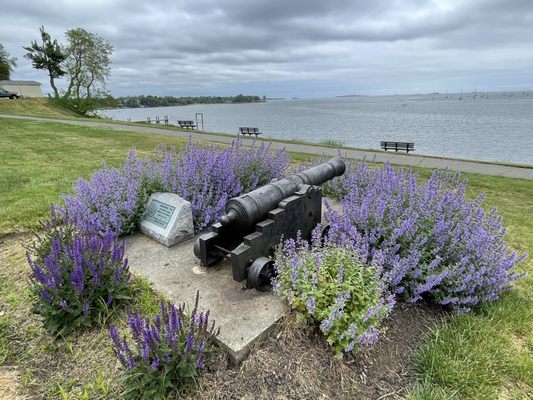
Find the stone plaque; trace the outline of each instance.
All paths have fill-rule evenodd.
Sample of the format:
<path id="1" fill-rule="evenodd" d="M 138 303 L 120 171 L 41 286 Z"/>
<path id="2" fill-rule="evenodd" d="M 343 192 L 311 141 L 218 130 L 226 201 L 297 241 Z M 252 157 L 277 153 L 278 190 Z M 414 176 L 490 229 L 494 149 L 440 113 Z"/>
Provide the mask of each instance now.
<path id="1" fill-rule="evenodd" d="M 154 199 L 150 204 L 146 211 L 144 218 L 146 220 L 153 223 L 161 228 L 166 229 L 171 218 L 176 208 L 172 206 Z"/>
<path id="2" fill-rule="evenodd" d="M 191 204 L 177 195 L 172 193 L 153 193 L 148 201 L 145 213 L 140 225 L 141 232 L 162 244 L 169 247 L 193 237 L 194 233 Z"/>

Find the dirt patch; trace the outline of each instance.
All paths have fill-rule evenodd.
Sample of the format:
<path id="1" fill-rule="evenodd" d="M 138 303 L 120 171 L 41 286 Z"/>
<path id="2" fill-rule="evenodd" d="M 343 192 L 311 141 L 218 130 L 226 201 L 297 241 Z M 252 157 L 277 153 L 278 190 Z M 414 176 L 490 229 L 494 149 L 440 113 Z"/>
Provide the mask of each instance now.
<path id="1" fill-rule="evenodd" d="M 413 378 L 410 368 L 410 357 L 413 351 L 421 342 L 421 337 L 428 327 L 445 316 L 439 308 L 424 304 L 416 305 L 398 304 L 392 317 L 385 321 L 385 333 L 375 346 L 356 355 L 345 356 L 343 360 L 335 359 L 320 333 L 315 329 L 296 324 L 294 314 L 288 317 L 273 336 L 253 350 L 248 358 L 238 367 L 232 367 L 225 360 L 219 353 L 199 382 L 199 391 L 193 398 L 206 399 L 384 399 L 394 399 L 403 398 L 411 386 Z"/>
<path id="2" fill-rule="evenodd" d="M 29 397 L 19 395 L 22 389 L 20 373 L 16 367 L 12 367 L 0 366 L 0 399 L 5 400 L 21 400 Z"/>
<path id="3" fill-rule="evenodd" d="M 24 231 L 19 231 L 15 232 L 12 232 L 0 233 L 0 246 L 4 245 L 9 244 L 9 242 L 15 239 L 22 239 L 28 237 L 28 232 Z"/>

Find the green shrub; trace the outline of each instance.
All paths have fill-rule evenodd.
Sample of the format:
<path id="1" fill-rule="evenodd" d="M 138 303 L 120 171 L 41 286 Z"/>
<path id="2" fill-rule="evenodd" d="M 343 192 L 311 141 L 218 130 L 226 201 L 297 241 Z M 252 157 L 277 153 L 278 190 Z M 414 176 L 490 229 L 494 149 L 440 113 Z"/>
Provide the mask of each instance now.
<path id="1" fill-rule="evenodd" d="M 117 106 L 117 102 L 111 95 L 104 93 L 98 93 L 95 97 L 75 98 L 68 98 L 62 97 L 49 99 L 55 104 L 72 111 L 82 116 L 86 117 L 95 116 L 97 110 L 105 108 L 113 108 Z"/>
<path id="2" fill-rule="evenodd" d="M 372 266 L 365 266 L 348 247 L 339 247 L 329 244 L 321 245 L 315 237 L 313 247 L 301 240 L 289 240 L 277 249 L 275 268 L 278 276 L 273 281 L 275 291 L 289 302 L 292 308 L 299 312 L 304 320 L 311 324 L 318 324 L 328 343 L 333 346 L 335 353 L 340 356 L 344 352 L 356 351 L 362 346 L 371 346 L 378 338 L 379 333 L 377 327 L 381 319 L 390 312 L 394 304 L 394 296 L 387 294 L 381 286 L 376 269 Z"/>

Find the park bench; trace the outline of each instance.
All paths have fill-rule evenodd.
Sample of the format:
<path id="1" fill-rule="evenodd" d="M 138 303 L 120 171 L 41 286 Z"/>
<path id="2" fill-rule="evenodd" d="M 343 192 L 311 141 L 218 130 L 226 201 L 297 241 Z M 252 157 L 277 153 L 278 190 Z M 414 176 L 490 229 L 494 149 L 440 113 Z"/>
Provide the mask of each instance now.
<path id="1" fill-rule="evenodd" d="M 386 151 L 389 150 L 395 150 L 396 152 L 401 151 L 405 151 L 409 154 L 409 151 L 414 151 L 415 149 L 414 143 L 410 142 L 401 142 L 385 141 L 381 141 L 381 149 Z"/>
<path id="2" fill-rule="evenodd" d="M 193 120 L 178 120 L 178 125 L 183 129 L 194 129 L 196 126 Z"/>
<path id="3" fill-rule="evenodd" d="M 261 134 L 262 134 L 259 130 L 258 128 L 244 127 L 239 127 L 239 133 L 244 136 L 245 135 L 255 135 L 256 137 Z"/>

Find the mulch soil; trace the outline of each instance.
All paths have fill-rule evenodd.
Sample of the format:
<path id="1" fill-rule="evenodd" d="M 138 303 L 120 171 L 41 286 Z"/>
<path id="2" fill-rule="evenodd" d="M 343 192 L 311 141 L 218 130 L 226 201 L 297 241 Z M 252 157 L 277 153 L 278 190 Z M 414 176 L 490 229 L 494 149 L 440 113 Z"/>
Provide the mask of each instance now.
<path id="1" fill-rule="evenodd" d="M 404 398 L 414 382 L 411 360 L 412 353 L 421 343 L 425 332 L 436 322 L 446 317 L 441 309 L 428 304 L 406 304 L 398 303 L 391 317 L 384 321 L 384 333 L 373 347 L 353 355 L 346 356 L 341 360 L 335 358 L 318 330 L 298 324 L 294 315 L 289 315 L 271 337 L 253 349 L 248 358 L 239 366 L 231 366 L 222 353 L 218 352 L 212 358 L 208 368 L 199 381 L 199 390 L 191 397 L 199 399 L 377 399 L 395 399 Z"/>

